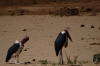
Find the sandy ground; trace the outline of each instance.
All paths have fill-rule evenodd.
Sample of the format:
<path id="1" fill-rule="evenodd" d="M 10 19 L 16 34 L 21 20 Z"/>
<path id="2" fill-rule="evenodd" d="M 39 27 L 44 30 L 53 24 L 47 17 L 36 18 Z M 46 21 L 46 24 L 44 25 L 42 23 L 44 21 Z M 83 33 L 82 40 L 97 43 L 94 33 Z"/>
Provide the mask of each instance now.
<path id="1" fill-rule="evenodd" d="M 0 66 L 25 66 L 25 64 L 18 64 L 14 64 L 14 58 L 11 59 L 7 65 L 5 62 L 5 60 L 8 48 L 14 44 L 15 40 L 21 40 L 24 36 L 28 35 L 30 38 L 30 40 L 26 43 L 24 48 L 23 50 L 27 49 L 26 51 L 22 51 L 22 52 L 20 55 L 20 62 L 31 62 L 31 64 L 26 64 L 28 66 L 100 66 L 100 64 L 98 64 L 98 65 L 93 62 L 93 55 L 98 53 L 100 54 L 100 12 L 100 0 L 70 0 L 72 1 L 66 0 L 58 0 L 55 2 L 51 2 L 51 0 L 37 0 L 37 4 L 35 4 L 34 5 L 33 0 L 14 0 L 10 1 L 6 0 L 1 0 L 0 3 L 0 46 Z M 72 38 L 73 42 L 72 43 L 69 39 L 69 44 L 67 48 L 63 48 L 63 51 L 64 65 L 60 65 L 58 64 L 59 60 L 59 57 L 56 57 L 55 51 L 54 48 L 54 42 L 60 31 L 65 28 L 68 28 L 68 30 Z M 73 8 L 78 7 L 78 8 L 80 12 L 79 15 L 81 16 L 65 16 L 61 17 L 60 15 L 60 11 L 59 10 L 64 7 L 71 7 Z M 77 64 L 72 65 L 68 65 L 67 63 L 67 59 L 65 52 L 67 53 L 67 56 L 70 56 L 70 60 L 74 60 L 75 57 L 78 56 L 77 60 Z M 48 64 L 44 65 L 40 65 L 42 64 L 37 61 L 39 61 L 42 60 L 47 60 L 48 62 Z M 92 11 L 88 11 L 89 8 Z M 81 25 L 84 25 L 84 27 L 81 27 Z M 94 28 L 91 28 L 91 26 L 94 26 Z M 36 61 L 33 61 L 34 58 Z M 55 15 L 57 16 L 52 16 Z M 27 31 L 22 31 L 25 30 Z"/>
<path id="2" fill-rule="evenodd" d="M 28 61 L 32 63 L 33 64 L 27 64 L 27 66 L 41 66 L 41 64 L 37 62 L 40 60 L 47 60 L 48 62 L 52 61 L 52 63 L 58 63 L 59 59 L 59 57 L 56 57 L 54 47 L 54 42 L 59 32 L 63 29 L 67 27 L 72 38 L 73 42 L 69 41 L 69 44 L 67 48 L 63 48 L 63 54 L 65 65 L 66 66 L 67 60 L 65 53 L 66 50 L 67 55 L 70 56 L 71 60 L 73 60 L 75 56 L 78 56 L 77 61 L 77 63 L 75 66 L 99 66 L 100 64 L 96 65 L 96 64 L 92 62 L 93 56 L 95 54 L 100 53 L 100 45 L 89 45 L 92 43 L 100 43 L 100 16 L 77 16 L 61 17 L 57 16 L 41 15 L 26 15 L 22 16 L 0 16 L 0 51 L 0 66 L 25 66 L 24 64 L 20 64 L 16 65 L 12 63 L 14 63 L 14 58 L 8 62 L 13 64 L 6 64 L 5 61 L 6 56 L 8 48 L 13 44 L 16 39 L 20 40 L 21 39 L 26 35 L 27 35 L 31 38 L 30 39 L 25 45 L 24 49 L 27 49 L 27 51 L 23 51 L 20 55 L 20 62 L 24 62 Z M 83 23 L 84 25 L 84 27 L 80 27 Z M 52 64 L 48 64 L 48 66 L 53 66 Z M 34 62 L 31 60 L 35 59 L 36 61 Z M 95 28 L 91 28 L 92 24 L 94 27 Z M 26 29 L 26 31 L 22 31 L 25 29 Z M 82 62 L 80 63 L 79 64 L 78 62 Z M 58 65 L 59 64 L 55 65 L 58 66 Z"/>

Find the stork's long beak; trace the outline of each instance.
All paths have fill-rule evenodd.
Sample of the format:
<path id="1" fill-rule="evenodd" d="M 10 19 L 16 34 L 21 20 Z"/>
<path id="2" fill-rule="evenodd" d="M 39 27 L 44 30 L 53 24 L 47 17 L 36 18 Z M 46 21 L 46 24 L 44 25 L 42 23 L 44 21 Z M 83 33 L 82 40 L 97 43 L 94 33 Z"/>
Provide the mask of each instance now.
<path id="1" fill-rule="evenodd" d="M 72 42 L 73 42 L 71 37 L 68 31 L 67 32 L 68 37 L 71 41 Z"/>

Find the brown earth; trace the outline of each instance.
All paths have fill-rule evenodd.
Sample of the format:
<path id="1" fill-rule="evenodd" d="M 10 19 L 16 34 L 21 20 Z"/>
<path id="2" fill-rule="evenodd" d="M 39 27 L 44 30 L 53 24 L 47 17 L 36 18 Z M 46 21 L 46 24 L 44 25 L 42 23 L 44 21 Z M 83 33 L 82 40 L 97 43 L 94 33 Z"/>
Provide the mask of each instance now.
<path id="1" fill-rule="evenodd" d="M 77 7 L 79 11 L 79 15 L 86 15 L 88 13 L 89 13 L 88 15 L 97 15 L 97 13 L 100 13 L 100 0 L 58 0 L 55 2 L 52 1 L 54 0 L 0 0 L 0 15 L 49 15 L 47 14 L 52 15 L 57 15 L 61 14 L 61 8 L 69 7 L 71 8 L 75 8 Z M 34 2 L 35 1 L 37 2 Z"/>

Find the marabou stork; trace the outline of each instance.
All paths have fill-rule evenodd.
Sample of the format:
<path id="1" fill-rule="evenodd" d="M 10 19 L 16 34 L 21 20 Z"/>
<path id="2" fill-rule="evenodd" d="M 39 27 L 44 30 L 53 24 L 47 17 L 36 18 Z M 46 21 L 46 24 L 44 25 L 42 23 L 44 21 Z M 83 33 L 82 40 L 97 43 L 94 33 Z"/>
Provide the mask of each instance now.
<path id="1" fill-rule="evenodd" d="M 5 62 L 7 62 L 5 63 L 9 62 L 9 60 L 13 57 L 15 57 L 15 64 L 20 64 L 19 61 L 19 54 L 21 53 L 25 43 L 30 39 L 28 38 L 30 37 L 26 36 L 20 41 L 16 40 L 14 43 L 8 50 Z"/>
<path id="2" fill-rule="evenodd" d="M 63 64 L 63 60 L 62 51 L 63 46 L 65 46 L 65 49 L 68 45 L 68 38 L 73 42 L 69 33 L 67 29 L 64 29 L 64 30 L 60 32 L 56 39 L 54 44 L 56 55 L 56 56 L 60 55 L 59 64 L 61 64 L 61 60 L 62 60 L 62 64 Z"/>

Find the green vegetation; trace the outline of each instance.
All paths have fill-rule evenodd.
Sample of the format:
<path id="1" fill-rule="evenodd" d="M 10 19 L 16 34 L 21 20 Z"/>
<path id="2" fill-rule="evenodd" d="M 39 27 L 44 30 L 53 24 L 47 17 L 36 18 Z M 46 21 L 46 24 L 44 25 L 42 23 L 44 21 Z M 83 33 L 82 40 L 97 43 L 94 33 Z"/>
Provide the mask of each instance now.
<path id="1" fill-rule="evenodd" d="M 67 55 L 67 64 L 76 64 L 77 62 L 77 60 L 78 56 L 75 56 L 73 61 L 72 59 L 71 61 L 70 56 L 68 57 Z"/>
<path id="2" fill-rule="evenodd" d="M 90 62 L 87 61 L 78 61 L 79 64 L 86 64 Z"/>
<path id="3" fill-rule="evenodd" d="M 57 64 L 59 63 L 51 62 L 49 63 L 53 66 L 59 65 Z"/>
<path id="4" fill-rule="evenodd" d="M 93 62 L 96 62 L 96 64 L 100 63 L 100 54 L 94 54 L 93 58 Z"/>
<path id="5" fill-rule="evenodd" d="M 71 59 L 70 56 L 67 56 L 66 52 L 65 52 L 67 60 L 68 61 L 63 64 L 68 65 L 66 64 L 70 65 L 74 65 L 75 63 L 75 65 L 80 64 L 80 65 L 89 63 L 89 61 L 79 61 L 77 60 L 79 56 L 79 55 L 74 57 L 74 59 Z M 38 61 L 39 63 L 40 64 L 48 66 L 46 65 L 49 64 L 51 66 L 59 66 L 59 63 L 57 63 L 50 61 L 44 60 L 40 60 Z M 95 62 L 99 63 L 100 61 L 100 54 L 94 54 L 93 61 L 94 62 Z M 34 66 L 36 66 L 35 64 Z"/>
<path id="6" fill-rule="evenodd" d="M 45 65 L 48 63 L 47 60 L 40 60 L 38 61 L 42 64 L 46 64 Z"/>

